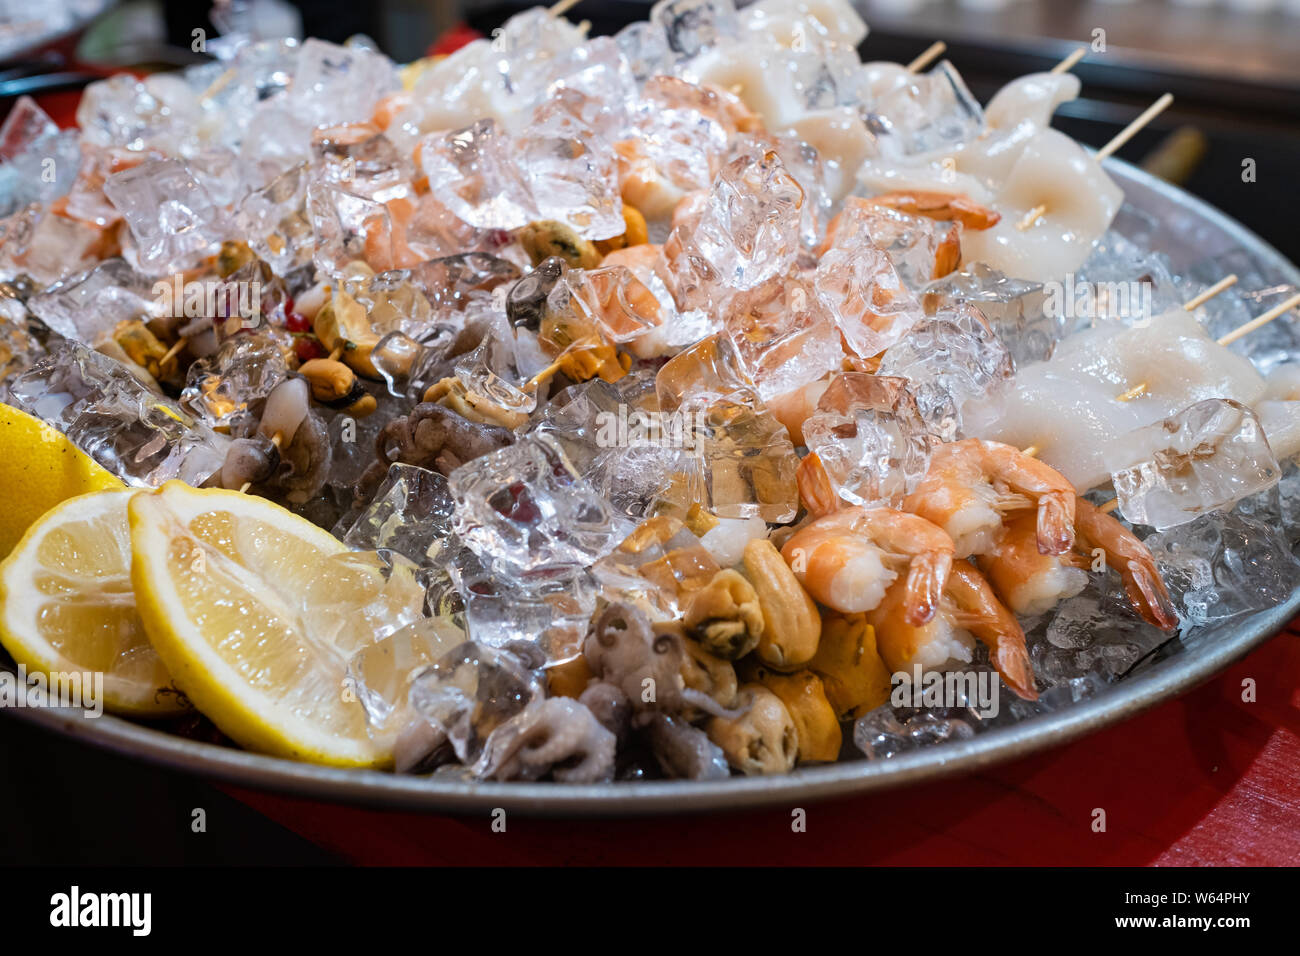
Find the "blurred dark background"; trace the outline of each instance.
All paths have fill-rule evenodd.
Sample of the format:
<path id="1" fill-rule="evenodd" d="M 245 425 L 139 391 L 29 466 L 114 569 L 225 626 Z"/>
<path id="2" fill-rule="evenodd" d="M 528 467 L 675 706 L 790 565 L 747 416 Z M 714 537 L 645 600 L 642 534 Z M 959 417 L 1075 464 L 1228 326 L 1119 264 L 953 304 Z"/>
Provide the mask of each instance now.
<path id="1" fill-rule="evenodd" d="M 1295 261 L 1300 261 L 1300 234 L 1289 217 L 1300 210 L 1295 177 L 1300 167 L 1300 0 L 1140 0 L 1101 2 L 1065 0 L 888 0 L 857 3 L 872 30 L 860 51 L 864 59 L 908 61 L 938 38 L 948 42 L 948 55 L 981 102 L 1016 75 L 1049 68 L 1077 46 L 1105 38 L 1105 51 L 1092 53 L 1074 71 L 1084 83 L 1081 99 L 1062 106 L 1055 125 L 1084 142 L 1100 146 L 1165 90 L 1177 97 L 1174 104 L 1125 148 L 1122 157 L 1150 166 L 1249 226 Z M 206 784 L 68 742 L 0 713 L 0 862 L 64 863 L 324 863 L 330 856 Z M 369 35 L 395 60 L 412 60 L 490 30 L 529 4 L 486 0 L 262 0 L 252 5 L 262 25 L 340 42 L 357 33 Z M 49 42 L 44 69 L 59 78 L 123 68 L 165 68 L 193 62 L 192 31 L 200 27 L 215 36 L 208 0 L 130 0 Z M 589 22 L 592 34 L 612 33 L 649 12 L 648 0 L 584 0 L 567 16 Z M 0 114 L 13 103 L 12 57 L 0 66 Z M 208 834 L 192 834 L 189 823 L 195 806 L 208 810 Z M 76 79 L 48 81 L 45 87 L 75 97 Z M 1256 160 L 1256 182 L 1242 182 L 1242 162 Z"/>

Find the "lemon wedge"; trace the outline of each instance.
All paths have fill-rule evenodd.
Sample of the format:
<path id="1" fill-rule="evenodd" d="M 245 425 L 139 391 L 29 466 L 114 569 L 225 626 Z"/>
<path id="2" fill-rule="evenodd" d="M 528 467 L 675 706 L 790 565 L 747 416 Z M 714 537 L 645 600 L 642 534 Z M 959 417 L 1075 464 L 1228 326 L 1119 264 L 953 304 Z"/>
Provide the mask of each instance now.
<path id="1" fill-rule="evenodd" d="M 0 557 L 7 555 L 37 519 L 55 505 L 72 497 L 99 490 L 124 487 L 122 482 L 71 443 L 64 435 L 36 418 L 8 405 L 0 405 L 0 490 L 4 494 L 5 506 L 0 511 Z"/>
<path id="2" fill-rule="evenodd" d="M 130 575 L 131 549 L 126 506 L 134 491 L 119 489 L 79 496 L 58 504 L 32 525 L 0 566 L 0 642 L 29 673 L 103 673 L 104 708 L 117 712 L 148 716 L 180 711 L 185 706 L 160 658 L 153 650 L 136 610 Z"/>
<path id="3" fill-rule="evenodd" d="M 364 711 L 345 679 L 350 658 L 377 638 L 376 624 L 421 616 L 423 595 L 409 563 L 386 576 L 360 552 L 351 552 L 327 532 L 265 499 L 218 489 L 199 490 L 171 480 L 156 491 L 137 493 L 129 505 L 135 596 L 144 627 L 179 687 L 223 732 L 248 749 L 296 759 L 341 766 L 385 766 L 392 762 L 392 750 L 370 740 Z"/>

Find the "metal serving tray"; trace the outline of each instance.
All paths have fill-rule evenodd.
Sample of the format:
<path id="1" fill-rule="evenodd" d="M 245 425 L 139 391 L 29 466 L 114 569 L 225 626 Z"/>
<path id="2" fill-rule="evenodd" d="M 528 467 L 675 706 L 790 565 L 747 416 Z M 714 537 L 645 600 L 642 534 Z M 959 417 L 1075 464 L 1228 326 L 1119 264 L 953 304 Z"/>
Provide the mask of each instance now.
<path id="1" fill-rule="evenodd" d="M 109 715 L 94 719 L 59 710 L 14 709 L 7 712 L 91 745 L 216 780 L 336 802 L 443 812 L 487 813 L 496 807 L 527 814 L 561 816 L 610 816 L 677 813 L 759 806 L 800 806 L 812 800 L 890 788 L 960 774 L 1052 747 L 1128 717 L 1203 682 L 1279 632 L 1300 610 L 1299 590 L 1282 605 L 1213 628 L 1204 628 L 1172 646 L 1157 660 L 1107 688 L 1101 695 L 1064 710 L 984 732 L 968 740 L 935 746 L 882 761 L 855 760 L 797 770 L 789 775 L 705 782 L 671 781 L 577 785 L 550 783 L 477 783 L 315 766 L 199 742 Z M 1269 282 L 1300 284 L 1300 271 L 1254 233 L 1198 199 L 1121 161 L 1107 160 L 1107 169 L 1125 190 L 1127 203 L 1158 222 L 1158 245 L 1178 270 L 1219 256 L 1246 257 Z"/>

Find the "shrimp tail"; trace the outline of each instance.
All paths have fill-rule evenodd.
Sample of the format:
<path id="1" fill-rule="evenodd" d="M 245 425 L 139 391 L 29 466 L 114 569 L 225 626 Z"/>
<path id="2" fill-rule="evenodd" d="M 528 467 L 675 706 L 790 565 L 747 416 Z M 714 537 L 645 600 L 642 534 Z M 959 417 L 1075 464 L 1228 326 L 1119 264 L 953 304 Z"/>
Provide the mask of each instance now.
<path id="1" fill-rule="evenodd" d="M 991 663 L 1007 685 L 1022 699 L 1033 701 L 1038 699 L 1034 676 L 1028 651 L 1022 637 L 1020 643 L 1010 640 L 999 640 L 991 656 Z"/>
<path id="2" fill-rule="evenodd" d="M 1038 503 L 1037 520 L 1037 531 L 1038 549 L 1041 554 L 1062 555 L 1072 550 L 1075 538 L 1075 496 L 1069 495 L 1048 494 L 1041 496 Z"/>
<path id="3" fill-rule="evenodd" d="M 1014 615 L 1000 602 L 987 581 L 976 569 L 962 561 L 952 572 L 947 593 L 957 607 L 956 619 L 990 649 L 990 662 L 1007 685 L 1022 699 L 1036 700 L 1038 696 L 1031 663 L 1023 630 Z"/>
<path id="4" fill-rule="evenodd" d="M 808 511 L 815 519 L 831 513 L 839 508 L 840 502 L 825 467 L 816 452 L 811 452 L 801 460 L 796 470 L 796 481 L 800 497 Z"/>
<path id="5" fill-rule="evenodd" d="M 1133 562 L 1121 574 L 1130 605 L 1144 620 L 1163 630 L 1171 630 L 1177 626 L 1178 618 L 1164 582 L 1156 571 L 1144 563 Z"/>
<path id="6" fill-rule="evenodd" d="M 1161 577 L 1155 560 L 1148 548 L 1127 528 L 1111 515 L 1104 513 L 1085 499 L 1078 498 L 1076 527 L 1079 536 L 1089 547 L 1096 546 L 1102 549 L 1109 564 L 1120 573 L 1130 605 L 1136 613 L 1149 623 L 1164 630 L 1170 630 L 1177 626 L 1178 618 L 1167 589 Z"/>
<path id="7" fill-rule="evenodd" d="M 952 569 L 953 557 L 951 553 L 939 552 L 929 552 L 912 557 L 906 580 L 905 619 L 912 626 L 921 626 L 933 619 L 937 611 Z"/>

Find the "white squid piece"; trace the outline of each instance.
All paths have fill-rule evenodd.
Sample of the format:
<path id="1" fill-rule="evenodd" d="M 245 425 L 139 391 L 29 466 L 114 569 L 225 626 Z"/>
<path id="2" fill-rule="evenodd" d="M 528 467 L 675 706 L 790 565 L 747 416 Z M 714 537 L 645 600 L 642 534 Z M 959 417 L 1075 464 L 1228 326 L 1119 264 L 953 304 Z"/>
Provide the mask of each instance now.
<path id="1" fill-rule="evenodd" d="M 1004 187 L 996 193 L 992 206 L 1003 215 L 997 226 L 963 236 L 963 263 L 980 261 L 1012 277 L 1043 283 L 1076 271 L 1088 258 L 1094 242 L 1107 230 L 1122 204 L 1125 195 L 1087 151 L 1064 133 L 1042 128 L 1026 142 L 1007 175 Z"/>
<path id="2" fill-rule="evenodd" d="M 1208 397 L 1232 399 L 1253 408 L 1265 395 L 1265 381 L 1249 360 L 1212 340 L 1193 314 L 1178 308 L 1153 318 L 1149 324 L 1132 327 L 1103 326 L 1081 332 L 1062 341 L 1048 361 L 1025 366 L 1001 390 L 967 404 L 961 413 L 964 432 L 1022 447 L 1037 446 L 1039 458 L 1062 473 L 1081 492 L 1110 481 L 1101 450 L 1116 436 L 1167 417 Z M 1118 397 L 1143 383 L 1147 390 L 1125 402 Z M 1261 423 L 1272 444 L 1273 434 L 1261 413 Z M 1276 428 L 1281 419 L 1268 412 Z M 1284 458 L 1284 450 L 1275 449 L 1276 456 Z"/>

